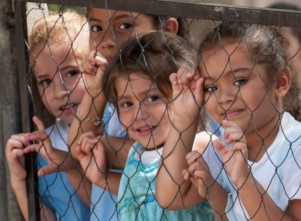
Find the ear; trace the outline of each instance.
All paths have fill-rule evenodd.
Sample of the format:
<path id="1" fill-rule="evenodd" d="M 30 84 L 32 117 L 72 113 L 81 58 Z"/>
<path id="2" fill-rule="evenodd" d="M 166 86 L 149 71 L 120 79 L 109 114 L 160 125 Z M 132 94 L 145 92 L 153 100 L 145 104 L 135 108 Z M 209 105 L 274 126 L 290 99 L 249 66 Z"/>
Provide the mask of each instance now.
<path id="1" fill-rule="evenodd" d="M 279 79 L 277 80 L 276 85 L 276 94 L 277 98 L 284 97 L 288 92 L 290 88 L 291 84 L 292 77 L 290 68 L 288 67 L 283 67 L 281 70 L 281 75 Z"/>
<path id="2" fill-rule="evenodd" d="M 167 32 L 174 33 L 172 34 L 177 34 L 179 28 L 179 24 L 177 20 L 178 19 L 171 17 L 173 18 L 169 18 L 165 23 L 163 27 L 163 30 Z"/>

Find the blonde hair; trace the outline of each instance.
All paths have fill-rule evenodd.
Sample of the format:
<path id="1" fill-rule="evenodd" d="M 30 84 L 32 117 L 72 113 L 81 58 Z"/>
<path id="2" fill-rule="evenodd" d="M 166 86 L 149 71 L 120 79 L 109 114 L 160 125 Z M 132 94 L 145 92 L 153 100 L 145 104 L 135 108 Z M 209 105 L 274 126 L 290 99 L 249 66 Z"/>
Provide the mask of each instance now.
<path id="1" fill-rule="evenodd" d="M 63 13 L 54 13 L 44 18 L 39 19 L 33 26 L 32 30 L 29 36 L 29 47 L 31 54 L 33 58 L 37 57 L 39 52 L 42 51 L 45 46 L 50 45 L 60 45 L 68 43 L 70 44 L 70 49 L 72 50 L 76 57 L 82 58 L 88 53 L 89 49 L 89 32 L 88 28 L 87 19 L 83 16 L 75 12 L 71 11 L 67 11 Z"/>
<path id="2" fill-rule="evenodd" d="M 43 50 L 45 47 L 49 47 L 49 45 L 62 45 L 70 44 L 70 49 L 69 53 L 73 53 L 76 58 L 80 59 L 84 59 L 85 55 L 89 53 L 89 31 L 87 21 L 85 17 L 75 12 L 67 11 L 59 14 L 58 13 L 54 13 L 47 16 L 38 20 L 33 26 L 31 32 L 29 36 L 29 41 L 30 61 L 32 74 L 34 71 L 35 60 Z M 46 126 L 51 125 L 54 121 L 54 116 L 48 112 L 42 101 L 41 96 L 38 91 L 37 83 L 35 78 L 33 74 L 31 78 L 32 82 L 33 101 L 35 108 L 36 114 L 42 119 Z"/>

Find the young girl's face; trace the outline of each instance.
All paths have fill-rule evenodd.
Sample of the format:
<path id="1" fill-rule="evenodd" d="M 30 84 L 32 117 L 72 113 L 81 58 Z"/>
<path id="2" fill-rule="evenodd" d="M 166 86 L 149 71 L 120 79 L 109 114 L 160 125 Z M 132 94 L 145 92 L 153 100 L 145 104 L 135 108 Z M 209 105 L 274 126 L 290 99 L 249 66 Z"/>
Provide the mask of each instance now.
<path id="1" fill-rule="evenodd" d="M 79 104 L 84 94 L 85 90 L 84 82 L 78 67 L 78 63 L 79 61 L 70 50 L 70 44 L 63 45 L 50 45 L 49 47 L 45 47 L 38 55 L 33 65 L 33 69 L 37 83 L 39 93 L 46 108 L 52 115 L 59 118 L 69 124 L 71 123 L 77 110 Z"/>
<path id="2" fill-rule="evenodd" d="M 225 41 L 222 47 L 220 44 L 202 54 L 203 61 L 200 67 L 202 76 L 205 78 L 204 84 L 205 94 L 205 107 L 207 112 L 220 124 L 225 119 L 235 122 L 242 130 L 247 132 L 254 131 L 259 132 L 270 131 L 269 125 L 275 126 L 275 122 L 279 121 L 279 116 L 274 105 L 278 106 L 275 96 L 275 84 L 270 84 L 267 78 L 267 71 L 264 64 L 259 64 L 255 65 L 254 60 L 252 60 L 245 44 L 231 41 Z M 268 85 L 270 85 L 271 89 L 268 89 Z"/>
<path id="3" fill-rule="evenodd" d="M 167 116 L 167 105 L 160 96 L 160 95 L 156 86 L 148 76 L 139 74 L 131 74 L 129 78 L 121 77 L 116 80 L 116 89 L 119 100 L 118 101 L 118 108 L 120 116 L 120 120 L 127 129 L 129 136 L 134 140 L 140 142 L 146 149 L 152 149 L 163 145 L 167 137 L 169 131 L 170 123 L 169 117 Z M 170 111 L 169 116 L 172 117 Z"/>
<path id="4" fill-rule="evenodd" d="M 97 8 L 91 8 L 88 13 L 90 28 L 90 49 L 93 50 L 97 49 L 109 62 L 113 60 L 120 46 L 132 37 L 140 34 L 155 30 L 152 17 L 147 15 L 142 14 L 133 12 L 119 11 Z"/>

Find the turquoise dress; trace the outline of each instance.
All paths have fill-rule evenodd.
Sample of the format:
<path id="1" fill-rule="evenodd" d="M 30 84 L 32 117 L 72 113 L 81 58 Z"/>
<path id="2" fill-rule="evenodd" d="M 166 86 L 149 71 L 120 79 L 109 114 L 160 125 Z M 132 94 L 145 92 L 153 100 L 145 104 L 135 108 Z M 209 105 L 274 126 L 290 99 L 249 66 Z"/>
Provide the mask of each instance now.
<path id="1" fill-rule="evenodd" d="M 129 220 L 131 221 L 150 220 L 155 221 L 159 220 L 170 221 L 180 220 L 187 221 L 191 220 L 206 221 L 214 220 L 213 214 L 208 202 L 205 202 L 189 208 L 176 211 L 162 209 L 157 202 L 155 196 L 155 180 L 160 160 L 162 149 L 151 151 L 145 151 L 143 147 L 138 143 L 134 143 L 130 151 L 126 165 L 120 182 L 117 207 L 119 219 L 123 221 Z"/>

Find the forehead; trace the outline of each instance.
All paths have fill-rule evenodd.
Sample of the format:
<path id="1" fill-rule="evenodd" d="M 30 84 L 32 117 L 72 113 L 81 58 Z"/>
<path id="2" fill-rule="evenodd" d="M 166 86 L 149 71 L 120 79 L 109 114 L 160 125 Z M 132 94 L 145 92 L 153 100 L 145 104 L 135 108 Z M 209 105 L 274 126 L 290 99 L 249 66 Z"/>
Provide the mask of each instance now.
<path id="1" fill-rule="evenodd" d="M 123 11 L 117 10 L 104 9 L 100 8 L 90 8 L 88 11 L 88 16 L 89 20 L 101 21 L 104 22 L 117 21 L 115 20 L 126 18 L 131 19 L 137 21 L 135 20 L 146 22 L 153 22 L 152 16 L 150 16 L 136 12 Z"/>
<path id="2" fill-rule="evenodd" d="M 235 68 L 241 66 L 247 66 L 254 65 L 254 62 L 245 43 L 242 41 L 236 40 L 238 41 L 232 41 L 234 40 L 229 41 L 225 41 L 216 43 L 212 48 L 201 53 L 201 59 L 202 61 L 200 67 L 204 74 L 204 70 L 216 69 L 220 69 L 221 73 L 226 67 L 231 68 Z"/>
<path id="3" fill-rule="evenodd" d="M 115 82 L 116 88 L 117 93 L 120 94 L 126 91 L 129 92 L 137 92 L 141 90 L 149 90 L 149 88 L 153 85 L 154 85 L 150 77 L 149 76 L 138 73 L 131 73 L 131 74 L 118 77 Z"/>
<path id="4" fill-rule="evenodd" d="M 59 69 L 69 65 L 77 65 L 77 63 L 76 58 L 80 58 L 74 53 L 70 52 L 70 47 L 71 47 L 69 43 L 65 43 L 67 44 L 60 44 L 50 45 L 43 47 L 38 48 L 31 52 L 31 67 L 33 68 L 35 75 L 40 74 L 50 73 L 54 73 Z"/>

